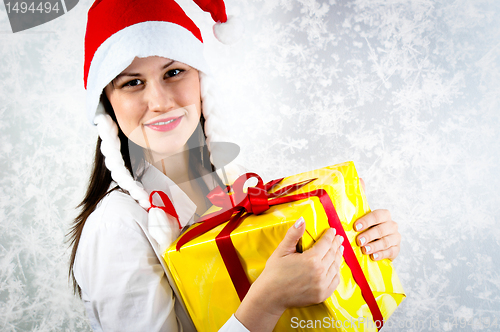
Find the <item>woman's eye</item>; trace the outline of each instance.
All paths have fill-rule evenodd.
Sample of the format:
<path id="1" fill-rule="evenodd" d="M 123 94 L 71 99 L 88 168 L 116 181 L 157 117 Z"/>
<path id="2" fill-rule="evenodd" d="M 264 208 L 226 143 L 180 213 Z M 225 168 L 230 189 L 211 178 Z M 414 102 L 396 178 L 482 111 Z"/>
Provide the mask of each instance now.
<path id="1" fill-rule="evenodd" d="M 128 87 L 126 86 L 134 87 L 142 83 L 142 81 L 138 79 L 133 79 L 135 80 L 132 80 L 124 84 L 123 87 Z"/>
<path id="2" fill-rule="evenodd" d="M 174 69 L 172 70 L 167 71 L 165 76 L 168 77 L 173 77 L 178 75 L 185 70 L 178 69 Z"/>

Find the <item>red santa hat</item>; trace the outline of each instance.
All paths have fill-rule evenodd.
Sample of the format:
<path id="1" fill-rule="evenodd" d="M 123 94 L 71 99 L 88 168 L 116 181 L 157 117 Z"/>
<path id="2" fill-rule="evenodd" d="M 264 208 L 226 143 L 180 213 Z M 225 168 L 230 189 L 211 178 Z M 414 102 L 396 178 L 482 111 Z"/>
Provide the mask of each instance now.
<path id="1" fill-rule="evenodd" d="M 160 56 L 182 62 L 206 74 L 210 72 L 203 55 L 203 40 L 199 29 L 174 0 L 97 0 L 89 10 L 85 42 L 84 83 L 87 90 L 87 112 L 90 123 L 94 123 L 94 117 L 98 108 L 101 93 L 106 85 L 110 82 L 122 71 L 131 64 L 135 57 Z M 203 10 L 210 13 L 215 22 L 214 33 L 220 41 L 227 44 L 235 41 L 242 32 L 242 26 L 235 20 L 227 17 L 223 0 L 193 0 Z"/>

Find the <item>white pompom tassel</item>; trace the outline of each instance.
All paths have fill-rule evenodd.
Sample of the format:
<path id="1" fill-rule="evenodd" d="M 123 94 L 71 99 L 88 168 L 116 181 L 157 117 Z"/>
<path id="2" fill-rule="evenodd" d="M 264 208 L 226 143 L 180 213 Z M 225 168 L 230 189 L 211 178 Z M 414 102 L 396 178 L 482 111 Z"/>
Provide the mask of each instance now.
<path id="1" fill-rule="evenodd" d="M 217 22 L 213 27 L 214 34 L 217 39 L 222 43 L 228 45 L 236 43 L 241 37 L 244 33 L 244 25 L 241 20 L 233 16 L 228 16 L 227 21 L 223 23 Z"/>
<path id="2" fill-rule="evenodd" d="M 180 234 L 180 230 L 177 222 L 175 218 L 171 216 L 166 214 L 162 209 L 158 208 L 152 208 L 149 210 L 148 221 L 148 230 L 151 236 L 155 239 L 158 244 L 160 253 L 163 254 L 168 247 L 175 241 Z"/>

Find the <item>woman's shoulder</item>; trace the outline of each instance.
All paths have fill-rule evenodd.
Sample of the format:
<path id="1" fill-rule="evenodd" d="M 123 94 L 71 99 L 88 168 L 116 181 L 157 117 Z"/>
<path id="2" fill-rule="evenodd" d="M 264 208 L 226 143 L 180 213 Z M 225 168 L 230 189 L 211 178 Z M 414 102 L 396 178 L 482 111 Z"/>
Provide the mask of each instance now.
<path id="1" fill-rule="evenodd" d="M 75 270 L 79 270 L 78 266 L 89 266 L 96 264 L 96 260 L 105 261 L 107 256 L 119 253 L 124 253 L 130 251 L 133 246 L 137 250 L 151 250 L 148 238 L 145 232 L 147 228 L 147 213 L 132 197 L 120 190 L 112 190 L 100 201 L 94 210 L 89 216 L 84 224 L 78 245 L 77 254 L 75 261 Z"/>
<path id="2" fill-rule="evenodd" d="M 115 189 L 110 191 L 98 204 L 94 210 L 89 216 L 86 221 L 82 233 L 82 240 L 89 236 L 94 236 L 98 233 L 134 232 L 141 234 L 147 225 L 147 212 L 129 195 L 119 189 Z"/>
<path id="3" fill-rule="evenodd" d="M 109 276 L 119 274 L 122 279 L 134 272 L 130 267 L 139 264 L 156 264 L 157 257 L 147 235 L 147 212 L 133 199 L 127 194 L 119 190 L 112 190 L 101 200 L 85 222 L 78 245 L 74 265 L 74 276 L 81 288 L 83 298 L 87 300 L 101 298 L 102 286 L 117 281 L 110 281 Z"/>

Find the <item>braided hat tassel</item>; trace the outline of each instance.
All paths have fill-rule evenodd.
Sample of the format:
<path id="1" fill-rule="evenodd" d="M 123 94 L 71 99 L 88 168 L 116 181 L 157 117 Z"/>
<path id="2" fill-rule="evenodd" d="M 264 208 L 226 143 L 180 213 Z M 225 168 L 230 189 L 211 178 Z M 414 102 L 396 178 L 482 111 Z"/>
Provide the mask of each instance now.
<path id="1" fill-rule="evenodd" d="M 101 109 L 95 119 L 101 141 L 101 152 L 104 156 L 106 166 L 111 173 L 113 180 L 123 189 L 128 191 L 131 197 L 135 199 L 141 206 L 148 211 L 148 231 L 158 244 L 158 249 L 162 252 L 176 240 L 180 232 L 175 216 L 167 215 L 163 209 L 152 205 L 152 199 L 144 189 L 138 182 L 134 180 L 130 173 L 125 166 L 120 150 L 120 141 L 118 137 L 118 129 L 117 125 L 113 119 Z"/>

